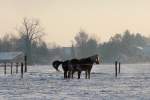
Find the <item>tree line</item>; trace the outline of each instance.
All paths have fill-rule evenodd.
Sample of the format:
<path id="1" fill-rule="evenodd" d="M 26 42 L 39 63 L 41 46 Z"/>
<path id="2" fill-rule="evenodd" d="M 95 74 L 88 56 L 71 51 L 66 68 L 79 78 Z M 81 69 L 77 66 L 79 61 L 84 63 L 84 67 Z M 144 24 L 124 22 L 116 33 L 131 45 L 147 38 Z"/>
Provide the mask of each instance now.
<path id="1" fill-rule="evenodd" d="M 100 55 L 105 63 L 111 63 L 115 61 L 115 60 L 119 60 L 122 62 L 126 63 L 130 63 L 143 62 L 150 61 L 150 58 L 144 55 L 143 54 L 142 49 L 150 43 L 150 38 L 143 36 L 139 33 L 132 33 L 128 30 L 127 30 L 122 33 L 118 34 L 116 34 L 110 38 L 108 42 L 100 43 L 98 43 L 97 39 L 92 37 L 88 37 L 88 35 L 86 32 L 82 31 L 77 34 L 75 38 L 76 43 L 75 45 L 77 49 L 77 55 L 78 57 L 82 57 L 94 54 L 96 53 Z"/>
<path id="2" fill-rule="evenodd" d="M 111 63 L 115 61 L 115 60 L 119 60 L 123 62 L 129 63 L 130 62 L 139 62 L 150 61 L 150 59 L 146 57 L 142 54 L 141 49 L 145 46 L 150 43 L 150 38 L 143 36 L 139 33 L 132 33 L 128 30 L 124 31 L 123 33 L 117 34 L 116 34 L 110 38 L 108 42 L 99 43 L 99 40 L 94 37 L 88 35 L 88 33 L 82 30 L 76 34 L 72 43 L 72 46 L 65 49 L 62 47 L 52 43 L 51 48 L 48 48 L 48 46 L 46 43 L 41 37 L 45 34 L 43 29 L 41 25 L 40 24 L 39 20 L 33 19 L 24 18 L 21 25 L 20 26 L 17 30 L 19 34 L 19 36 L 15 36 L 12 34 L 6 34 L 2 37 L 0 39 L 0 52 L 16 51 L 20 51 L 24 52 L 25 56 L 26 54 L 28 59 L 28 64 L 47 64 L 52 62 L 53 60 L 57 59 L 66 60 L 64 59 L 79 58 L 86 57 L 95 54 L 99 54 L 105 63 Z M 69 51 L 68 55 L 64 53 L 65 51 L 63 50 L 68 50 L 67 52 Z"/>

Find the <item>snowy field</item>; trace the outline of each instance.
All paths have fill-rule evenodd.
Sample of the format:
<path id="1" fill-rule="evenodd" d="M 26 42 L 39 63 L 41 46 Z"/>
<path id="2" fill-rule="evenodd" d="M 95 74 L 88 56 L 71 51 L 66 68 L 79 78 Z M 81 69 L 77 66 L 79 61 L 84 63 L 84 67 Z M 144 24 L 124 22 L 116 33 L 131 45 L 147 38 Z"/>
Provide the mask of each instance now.
<path id="1" fill-rule="evenodd" d="M 81 79 L 77 79 L 77 75 L 75 75 L 75 79 L 65 80 L 63 78 L 63 73 L 61 72 L 57 72 L 50 66 L 40 66 L 38 65 L 30 66 L 27 74 L 26 72 L 23 79 L 20 78 L 20 74 L 15 74 L 15 73 L 11 76 L 9 71 L 7 75 L 3 75 L 3 68 L 0 68 L 0 100 L 150 100 L 150 64 L 126 64 L 121 66 L 121 74 L 116 78 L 115 79 L 114 70 L 114 65 L 102 65 L 94 66 L 92 70 L 91 79 L 84 79 L 85 76 L 83 72 L 82 75 Z M 15 72 L 15 67 L 14 70 Z"/>

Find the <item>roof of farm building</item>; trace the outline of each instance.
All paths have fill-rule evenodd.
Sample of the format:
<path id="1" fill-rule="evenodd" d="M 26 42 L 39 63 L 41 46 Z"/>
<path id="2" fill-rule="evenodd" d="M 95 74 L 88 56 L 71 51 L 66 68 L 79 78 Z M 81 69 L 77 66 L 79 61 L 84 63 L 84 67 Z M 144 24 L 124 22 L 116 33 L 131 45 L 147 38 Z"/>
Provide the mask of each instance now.
<path id="1" fill-rule="evenodd" d="M 5 62 L 20 62 L 24 61 L 24 53 L 22 52 L 0 52 L 0 63 Z"/>

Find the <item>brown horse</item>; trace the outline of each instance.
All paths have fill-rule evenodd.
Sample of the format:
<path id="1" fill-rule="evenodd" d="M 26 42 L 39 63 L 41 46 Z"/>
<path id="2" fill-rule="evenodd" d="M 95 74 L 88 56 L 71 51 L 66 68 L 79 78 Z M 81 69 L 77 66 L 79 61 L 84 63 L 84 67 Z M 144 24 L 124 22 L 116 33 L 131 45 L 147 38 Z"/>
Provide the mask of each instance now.
<path id="1" fill-rule="evenodd" d="M 74 69 L 70 71 L 72 72 L 70 72 L 72 76 L 73 79 L 73 76 L 74 72 L 78 72 L 78 79 L 80 79 L 81 72 L 84 71 L 85 71 L 85 76 L 86 80 L 88 77 L 90 80 L 90 76 L 91 70 L 92 69 L 94 62 L 96 64 L 100 64 L 100 61 L 103 61 L 99 59 L 99 57 L 97 54 L 86 58 L 78 59 L 73 59 L 71 60 L 71 64 L 74 65 L 73 68 Z"/>
<path id="2" fill-rule="evenodd" d="M 76 72 L 78 72 L 78 79 L 80 79 L 81 74 L 82 70 L 83 72 L 84 70 L 86 75 L 85 76 L 86 80 L 88 77 L 90 80 L 90 75 L 92 67 L 94 63 L 99 64 L 100 62 L 99 56 L 98 55 L 94 55 L 86 58 L 78 59 L 74 59 L 63 61 L 59 61 L 57 60 L 52 63 L 53 67 L 58 71 L 60 70 L 58 68 L 60 64 L 62 64 L 62 68 L 64 72 L 64 76 L 65 80 L 67 78 L 73 78 L 73 74 Z"/>

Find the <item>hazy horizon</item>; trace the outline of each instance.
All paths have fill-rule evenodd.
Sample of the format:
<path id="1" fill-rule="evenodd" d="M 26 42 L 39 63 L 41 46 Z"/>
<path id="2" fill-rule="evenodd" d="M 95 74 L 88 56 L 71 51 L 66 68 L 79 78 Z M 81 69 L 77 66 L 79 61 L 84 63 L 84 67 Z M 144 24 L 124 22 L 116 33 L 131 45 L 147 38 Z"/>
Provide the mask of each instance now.
<path id="1" fill-rule="evenodd" d="M 149 7 L 150 1 L 148 0 L 94 0 L 61 0 L 63 1 L 57 0 L 12 0 L 0 0 L 0 4 L 1 8 L 0 10 L 1 14 L 0 23 L 0 32 L 1 36 L 5 34 L 6 33 L 15 33 L 16 27 L 20 26 L 22 21 L 24 17 L 31 18 L 35 18 L 39 19 L 46 34 L 45 39 L 46 43 L 51 43 L 55 42 L 55 43 L 63 46 L 67 46 L 71 45 L 71 40 L 73 40 L 75 35 L 82 29 L 86 31 L 91 36 L 95 36 L 101 39 L 99 40 L 102 41 L 106 41 L 112 36 L 117 33 L 121 33 L 128 29 L 132 32 L 137 33 L 135 32 L 141 33 L 146 36 L 150 36 L 150 32 L 149 28 L 150 24 L 150 12 L 149 14 L 150 5 Z"/>

